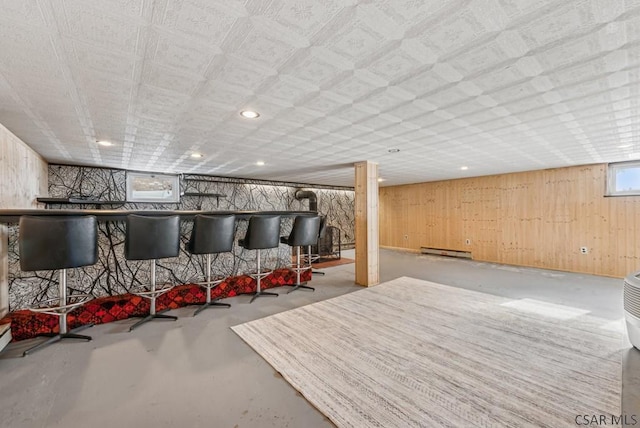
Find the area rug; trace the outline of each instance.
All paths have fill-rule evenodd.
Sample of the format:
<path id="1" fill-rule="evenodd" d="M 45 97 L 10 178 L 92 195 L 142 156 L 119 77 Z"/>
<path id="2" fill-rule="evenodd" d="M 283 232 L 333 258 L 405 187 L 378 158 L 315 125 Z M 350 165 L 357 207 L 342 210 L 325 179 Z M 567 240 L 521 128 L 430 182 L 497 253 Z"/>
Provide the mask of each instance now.
<path id="1" fill-rule="evenodd" d="M 318 409 L 339 427 L 553 427 L 576 426 L 576 419 L 585 415 L 603 415 L 608 421 L 620 414 L 622 335 L 603 327 L 605 321 L 583 315 L 561 319 L 522 309 L 510 304 L 514 300 L 404 277 L 380 285 L 236 326 L 232 329 Z"/>
<path id="2" fill-rule="evenodd" d="M 355 263 L 355 260 L 353 259 L 341 257 L 342 258 L 316 262 L 318 263 L 313 263 L 312 266 L 315 269 L 320 269 L 332 267 L 342 265 Z"/>

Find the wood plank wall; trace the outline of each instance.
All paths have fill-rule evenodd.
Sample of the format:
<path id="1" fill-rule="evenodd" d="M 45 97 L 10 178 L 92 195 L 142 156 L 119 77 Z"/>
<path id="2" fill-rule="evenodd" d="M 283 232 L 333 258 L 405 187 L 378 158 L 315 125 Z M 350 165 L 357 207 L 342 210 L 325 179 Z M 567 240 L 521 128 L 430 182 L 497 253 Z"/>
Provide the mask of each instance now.
<path id="1" fill-rule="evenodd" d="M 619 277 L 640 269 L 640 197 L 604 197 L 606 170 L 606 164 L 582 166 L 389 187 L 380 188 L 380 246 L 419 251 L 421 246 L 471 252 L 476 260 Z M 581 254 L 580 247 L 588 247 L 588 254 Z"/>
<path id="2" fill-rule="evenodd" d="M 48 195 L 48 178 L 47 163 L 40 156 L 6 128 L 0 124 L 0 206 L 4 209 L 38 207 L 35 197 Z M 8 311 L 8 261 L 7 257 L 8 233 L 6 225 L 0 225 L 0 318 Z"/>
<path id="3" fill-rule="evenodd" d="M 47 186 L 48 178 L 47 162 L 38 154 L 7 129 L 0 124 L 0 206 L 4 209 L 38 207 L 35 198 L 39 196 L 47 196 L 48 192 Z"/>

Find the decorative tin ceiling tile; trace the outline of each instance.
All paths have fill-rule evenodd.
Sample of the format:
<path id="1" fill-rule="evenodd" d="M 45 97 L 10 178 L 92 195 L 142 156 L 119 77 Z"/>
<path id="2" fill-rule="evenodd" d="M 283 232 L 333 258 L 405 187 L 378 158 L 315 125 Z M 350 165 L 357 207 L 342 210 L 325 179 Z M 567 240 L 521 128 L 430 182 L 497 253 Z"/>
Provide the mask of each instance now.
<path id="1" fill-rule="evenodd" d="M 337 1 L 104 0 L 96 3 L 79 0 L 27 0 L 3 4 L 0 20 L 0 122 L 49 160 L 145 170 L 205 173 L 279 179 L 296 163 L 296 181 L 341 185 L 353 184 L 352 162 L 367 159 L 378 162 L 388 185 L 459 177 L 461 164 L 471 167 L 464 176 L 622 160 L 640 149 L 640 9 L 639 1 L 587 0 L 415 0 Z M 269 163 L 257 170 L 253 153 L 269 153 Z M 238 112 L 252 108 L 261 114 L 256 120 L 242 119 Z M 206 155 L 198 161 L 189 157 L 195 146 Z M 95 139 L 112 139 L 113 147 L 96 146 Z"/>

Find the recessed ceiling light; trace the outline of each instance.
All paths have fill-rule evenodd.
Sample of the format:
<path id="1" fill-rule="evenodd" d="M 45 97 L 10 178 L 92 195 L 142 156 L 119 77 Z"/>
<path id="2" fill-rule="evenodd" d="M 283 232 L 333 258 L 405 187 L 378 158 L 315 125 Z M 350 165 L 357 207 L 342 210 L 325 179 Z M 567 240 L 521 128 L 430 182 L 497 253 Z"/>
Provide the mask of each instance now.
<path id="1" fill-rule="evenodd" d="M 108 147 L 106 146 L 112 146 L 113 144 L 112 142 L 104 140 L 103 140 L 96 142 L 100 145 Z"/>
<path id="2" fill-rule="evenodd" d="M 630 148 L 634 145 L 632 144 L 623 144 L 625 145 L 620 145 L 616 147 L 623 149 L 628 148 Z"/>
<path id="3" fill-rule="evenodd" d="M 251 110 L 245 110 L 240 112 L 240 115 L 245 118 L 252 119 L 258 118 L 260 115 L 259 113 Z"/>
<path id="4" fill-rule="evenodd" d="M 204 156 L 200 153 L 192 153 L 191 156 L 193 158 L 201 158 Z"/>
<path id="5" fill-rule="evenodd" d="M 468 166 L 463 166 L 459 168 L 462 170 L 468 170 L 469 169 Z"/>
<path id="6" fill-rule="evenodd" d="M 258 161 L 257 160 L 256 165 L 260 166 L 264 166 L 265 164 L 265 162 L 263 161 Z"/>
<path id="7" fill-rule="evenodd" d="M 636 152 L 628 154 L 628 158 L 631 159 L 640 159 L 640 153 Z"/>
<path id="8" fill-rule="evenodd" d="M 385 179 L 380 177 L 380 178 L 377 179 L 378 182 L 382 182 L 386 180 Z"/>
<path id="9" fill-rule="evenodd" d="M 393 149 L 389 149 L 388 152 L 391 153 L 396 153 L 400 151 L 400 149 L 394 148 Z"/>

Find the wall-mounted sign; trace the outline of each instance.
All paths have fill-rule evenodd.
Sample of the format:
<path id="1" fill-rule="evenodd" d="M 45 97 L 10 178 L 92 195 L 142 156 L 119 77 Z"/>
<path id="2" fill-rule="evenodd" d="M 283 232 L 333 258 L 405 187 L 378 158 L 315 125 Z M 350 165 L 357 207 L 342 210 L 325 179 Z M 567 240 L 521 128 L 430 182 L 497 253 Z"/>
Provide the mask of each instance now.
<path id="1" fill-rule="evenodd" d="M 142 202 L 165 203 L 172 203 L 179 202 L 180 198 L 179 185 L 179 175 L 172 175 L 148 173 L 141 173 L 127 172 L 126 181 L 126 198 L 127 202 Z"/>

